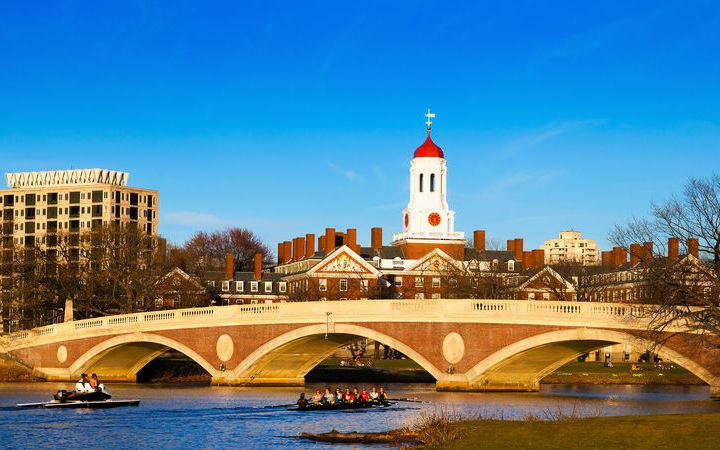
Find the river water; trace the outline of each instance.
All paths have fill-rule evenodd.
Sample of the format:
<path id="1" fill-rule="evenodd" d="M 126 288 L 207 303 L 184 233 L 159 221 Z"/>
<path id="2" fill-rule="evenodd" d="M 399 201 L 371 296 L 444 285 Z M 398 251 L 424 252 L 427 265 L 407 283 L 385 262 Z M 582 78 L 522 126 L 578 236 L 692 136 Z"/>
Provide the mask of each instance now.
<path id="1" fill-rule="evenodd" d="M 47 401 L 55 391 L 70 386 L 57 383 L 0 383 L 0 448 L 91 448 L 96 449 L 155 448 L 201 448 L 205 449 L 236 448 L 290 448 L 325 447 L 329 444 L 312 443 L 292 438 L 302 432 L 353 431 L 383 431 L 411 424 L 422 413 L 449 412 L 517 420 L 528 416 L 553 417 L 560 413 L 584 416 L 633 415 L 720 412 L 720 402 L 709 400 L 709 388 L 702 386 L 649 386 L 543 385 L 539 393 L 436 393 L 434 384 L 387 384 L 391 397 L 420 399 L 424 402 L 401 402 L 393 408 L 347 411 L 300 413 L 273 406 L 294 403 L 301 388 L 253 388 L 165 385 L 116 384 L 110 387 L 114 399 L 141 399 L 141 406 L 100 410 L 47 410 L 40 408 L 15 408 L 16 403 Z M 309 394 L 322 385 L 309 384 L 303 389 Z"/>

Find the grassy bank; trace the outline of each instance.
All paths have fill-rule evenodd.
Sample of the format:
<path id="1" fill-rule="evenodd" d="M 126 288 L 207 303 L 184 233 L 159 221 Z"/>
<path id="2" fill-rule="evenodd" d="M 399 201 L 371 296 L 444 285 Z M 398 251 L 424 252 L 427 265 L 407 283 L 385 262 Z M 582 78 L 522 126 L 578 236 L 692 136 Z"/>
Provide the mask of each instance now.
<path id="1" fill-rule="evenodd" d="M 491 420 L 461 421 L 450 425 L 452 434 L 458 434 L 459 438 L 449 441 L 438 441 L 427 448 L 490 448 L 577 449 L 650 448 L 655 449 L 678 448 L 707 449 L 717 448 L 720 441 L 720 414 L 692 414 L 684 415 L 602 417 L 553 421 L 526 421 L 522 422 Z"/>
<path id="2" fill-rule="evenodd" d="M 657 367 L 651 363 L 635 364 L 640 370 L 632 370 L 633 363 L 617 363 L 612 367 L 604 367 L 602 362 L 570 362 L 547 376 L 540 382 L 551 384 L 657 384 L 690 385 L 704 384 L 701 380 L 684 368 L 670 363 L 666 363 Z"/>

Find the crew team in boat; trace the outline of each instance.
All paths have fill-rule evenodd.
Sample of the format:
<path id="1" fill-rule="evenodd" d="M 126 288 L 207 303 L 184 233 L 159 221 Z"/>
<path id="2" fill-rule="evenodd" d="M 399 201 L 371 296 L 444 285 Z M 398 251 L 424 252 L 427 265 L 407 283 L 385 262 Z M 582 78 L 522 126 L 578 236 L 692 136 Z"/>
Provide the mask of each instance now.
<path id="1" fill-rule="evenodd" d="M 300 395 L 297 404 L 299 408 L 306 408 L 313 405 L 318 406 L 341 405 L 351 405 L 364 406 L 379 405 L 388 406 L 388 395 L 383 387 L 376 388 L 372 387 L 369 393 L 365 387 L 360 392 L 357 387 L 353 388 L 345 388 L 344 394 L 339 387 L 335 387 L 334 394 L 328 386 L 323 394 L 320 389 L 316 389 L 315 393 L 308 399 L 303 391 Z"/>

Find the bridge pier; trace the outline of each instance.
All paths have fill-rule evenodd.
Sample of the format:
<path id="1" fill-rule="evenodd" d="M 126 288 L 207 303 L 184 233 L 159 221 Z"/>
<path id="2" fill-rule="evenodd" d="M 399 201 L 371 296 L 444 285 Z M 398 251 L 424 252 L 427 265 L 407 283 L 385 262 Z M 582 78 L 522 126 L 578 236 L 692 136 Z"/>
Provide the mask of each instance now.
<path id="1" fill-rule="evenodd" d="M 710 395 L 711 399 L 720 401 L 720 385 L 714 386 L 710 385 Z"/>
<path id="2" fill-rule="evenodd" d="M 259 387 L 266 386 L 303 386 L 305 383 L 304 377 L 284 377 L 272 378 L 240 377 L 228 372 L 219 372 L 215 374 L 211 374 L 211 385 L 224 386 L 255 386 Z"/>
<path id="3" fill-rule="evenodd" d="M 511 379 L 513 380 L 491 379 L 485 378 L 480 380 L 470 381 L 463 374 L 458 375 L 450 375 L 444 376 L 437 380 L 436 385 L 437 391 L 462 392 L 536 392 L 540 390 L 540 385 L 539 381 L 533 380 Z"/>

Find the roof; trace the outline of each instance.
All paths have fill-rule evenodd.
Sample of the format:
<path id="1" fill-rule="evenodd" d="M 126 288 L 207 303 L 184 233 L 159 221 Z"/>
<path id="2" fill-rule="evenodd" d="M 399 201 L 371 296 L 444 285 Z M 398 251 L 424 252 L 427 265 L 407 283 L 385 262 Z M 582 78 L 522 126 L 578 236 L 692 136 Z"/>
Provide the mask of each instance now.
<path id="1" fill-rule="evenodd" d="M 415 150 L 414 154 L 414 158 L 423 157 L 431 157 L 444 158 L 444 154 L 443 150 L 434 143 L 431 138 L 429 130 L 428 135 L 424 143 Z"/>

